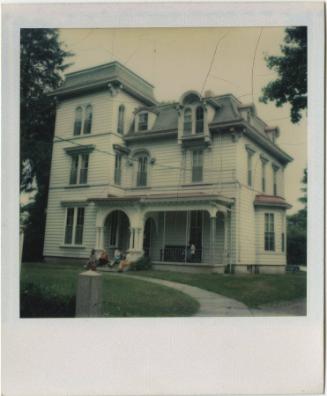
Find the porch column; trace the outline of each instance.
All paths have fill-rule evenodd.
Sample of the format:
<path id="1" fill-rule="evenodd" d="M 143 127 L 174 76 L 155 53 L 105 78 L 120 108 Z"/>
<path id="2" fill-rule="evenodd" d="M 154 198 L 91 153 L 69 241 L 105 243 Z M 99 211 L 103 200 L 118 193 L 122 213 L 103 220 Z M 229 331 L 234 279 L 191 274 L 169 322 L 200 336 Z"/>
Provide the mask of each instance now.
<path id="1" fill-rule="evenodd" d="M 95 248 L 98 249 L 102 249 L 103 247 L 103 227 L 96 227 L 96 244 Z"/>
<path id="2" fill-rule="evenodd" d="M 143 241 L 144 231 L 144 227 L 138 227 L 136 228 L 135 229 L 135 249 L 139 251 L 142 251 L 143 249 Z"/>
<path id="3" fill-rule="evenodd" d="M 210 216 L 210 243 L 209 247 L 210 255 L 210 262 L 213 266 L 216 262 L 215 246 L 216 238 L 216 219 L 217 219 L 216 215 L 214 216 Z"/>
<path id="4" fill-rule="evenodd" d="M 226 264 L 228 263 L 228 227 L 228 216 L 227 212 L 225 212 L 224 217 L 224 255 L 223 259 L 225 265 Z"/>
<path id="5" fill-rule="evenodd" d="M 135 229 L 134 227 L 130 227 L 130 240 L 129 249 L 135 249 Z"/>

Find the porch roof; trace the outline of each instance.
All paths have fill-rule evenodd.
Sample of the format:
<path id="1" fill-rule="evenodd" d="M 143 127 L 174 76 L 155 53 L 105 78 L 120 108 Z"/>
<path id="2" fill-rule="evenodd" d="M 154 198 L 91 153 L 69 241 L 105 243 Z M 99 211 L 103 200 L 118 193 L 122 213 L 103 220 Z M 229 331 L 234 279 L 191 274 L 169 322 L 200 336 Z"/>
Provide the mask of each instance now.
<path id="1" fill-rule="evenodd" d="M 126 202 L 135 203 L 148 204 L 163 203 L 179 203 L 206 202 L 213 202 L 225 205 L 229 205 L 233 203 L 234 199 L 223 196 L 215 194 L 211 194 L 200 192 L 183 192 L 181 193 L 159 193 L 143 195 L 133 195 L 117 196 L 109 195 L 105 198 L 89 198 L 88 201 L 90 201 L 101 204 L 112 203 L 128 203 Z"/>
<path id="2" fill-rule="evenodd" d="M 279 196 L 275 196 L 267 195 L 261 194 L 263 195 L 256 195 L 254 202 L 255 207 L 256 206 L 271 206 L 284 208 L 288 209 L 292 207 L 285 199 Z"/>

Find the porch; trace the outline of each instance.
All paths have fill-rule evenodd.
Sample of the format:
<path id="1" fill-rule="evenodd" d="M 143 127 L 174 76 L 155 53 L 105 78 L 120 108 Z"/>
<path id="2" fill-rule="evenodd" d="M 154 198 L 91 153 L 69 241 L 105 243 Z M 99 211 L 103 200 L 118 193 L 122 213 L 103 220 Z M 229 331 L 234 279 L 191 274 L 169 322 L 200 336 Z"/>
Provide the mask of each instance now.
<path id="1" fill-rule="evenodd" d="M 216 268 L 220 272 L 229 263 L 231 243 L 231 221 L 230 202 L 223 202 L 220 197 L 202 194 L 197 196 L 160 198 L 154 197 L 134 197 L 130 199 L 122 198 L 112 198 L 97 200 L 97 249 L 106 249 L 111 257 L 117 248 L 136 257 L 149 256 L 155 267 L 176 270 L 189 270 L 193 272 L 198 268 L 211 271 Z"/>

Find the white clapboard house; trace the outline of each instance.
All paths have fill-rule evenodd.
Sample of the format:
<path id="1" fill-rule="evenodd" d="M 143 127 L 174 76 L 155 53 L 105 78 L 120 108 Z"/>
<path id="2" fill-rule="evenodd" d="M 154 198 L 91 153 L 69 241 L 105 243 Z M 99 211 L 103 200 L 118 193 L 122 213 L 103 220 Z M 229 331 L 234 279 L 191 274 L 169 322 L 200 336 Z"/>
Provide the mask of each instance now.
<path id="1" fill-rule="evenodd" d="M 45 259 L 70 261 L 78 259 L 86 260 L 92 248 L 108 250 L 110 257 L 117 246 L 135 258 L 144 254 L 151 257 L 154 267 L 183 270 L 201 270 L 222 272 L 228 267 L 238 272 L 285 272 L 286 258 L 286 210 L 291 206 L 284 200 L 284 169 L 292 158 L 278 146 L 279 129 L 268 125 L 259 118 L 253 104 L 244 104 L 231 94 L 217 96 L 203 95 L 191 90 L 186 92 L 175 103 L 160 103 L 155 99 L 152 85 L 117 61 L 68 74 L 62 86 L 53 93 L 58 99 L 48 203 L 44 253 Z M 188 247 L 190 243 L 196 247 L 191 258 Z M 174 84 L 168 77 L 167 84 Z"/>

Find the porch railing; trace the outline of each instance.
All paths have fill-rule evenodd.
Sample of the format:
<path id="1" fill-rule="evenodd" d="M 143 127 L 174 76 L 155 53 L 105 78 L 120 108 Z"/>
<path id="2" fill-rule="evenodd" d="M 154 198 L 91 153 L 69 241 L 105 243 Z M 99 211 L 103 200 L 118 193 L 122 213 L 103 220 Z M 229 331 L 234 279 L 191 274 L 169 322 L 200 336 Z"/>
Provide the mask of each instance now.
<path id="1" fill-rule="evenodd" d="M 188 262 L 201 263 L 202 259 L 202 248 L 197 248 L 194 255 L 191 255 L 189 250 L 187 247 L 183 246 L 165 246 L 165 248 L 164 249 L 160 249 L 160 261 L 171 262 Z"/>

